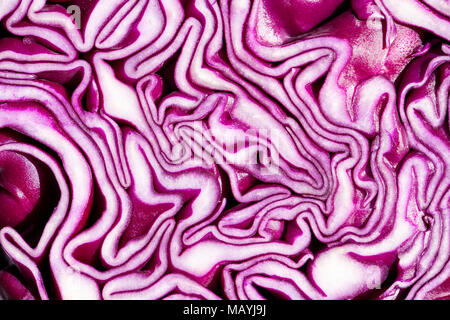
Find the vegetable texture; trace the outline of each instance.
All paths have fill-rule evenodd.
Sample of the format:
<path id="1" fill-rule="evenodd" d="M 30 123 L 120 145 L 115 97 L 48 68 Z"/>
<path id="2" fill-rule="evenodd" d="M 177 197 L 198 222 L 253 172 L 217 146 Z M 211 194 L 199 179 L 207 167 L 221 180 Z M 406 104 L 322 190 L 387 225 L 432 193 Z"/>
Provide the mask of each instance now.
<path id="1" fill-rule="evenodd" d="M 0 277 L 0 294 L 5 299 L 450 299 L 450 147 L 449 132 L 450 42 L 450 5 L 443 0 L 71 0 L 1 0 L 0 5 Z"/>

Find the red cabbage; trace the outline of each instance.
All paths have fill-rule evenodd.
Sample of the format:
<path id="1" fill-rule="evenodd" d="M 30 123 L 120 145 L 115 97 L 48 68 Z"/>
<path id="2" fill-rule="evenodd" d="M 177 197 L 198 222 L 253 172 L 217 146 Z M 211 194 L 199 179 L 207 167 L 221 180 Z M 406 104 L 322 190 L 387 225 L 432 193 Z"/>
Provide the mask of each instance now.
<path id="1" fill-rule="evenodd" d="M 274 299 L 432 299 L 450 299 L 450 43 L 450 4 L 441 0 L 67 0 L 9 0 L 0 2 L 0 296 L 4 299 Z"/>

